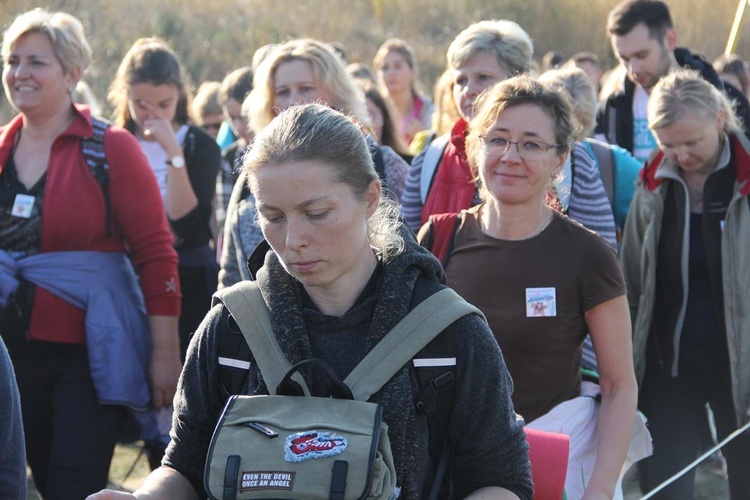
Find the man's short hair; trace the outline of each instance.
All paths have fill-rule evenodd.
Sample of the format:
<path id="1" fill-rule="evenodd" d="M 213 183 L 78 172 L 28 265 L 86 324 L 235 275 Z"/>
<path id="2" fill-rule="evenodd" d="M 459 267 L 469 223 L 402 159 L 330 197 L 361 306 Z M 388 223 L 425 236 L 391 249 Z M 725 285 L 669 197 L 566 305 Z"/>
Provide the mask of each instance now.
<path id="1" fill-rule="evenodd" d="M 626 0 L 615 7 L 610 13 L 608 17 L 607 30 L 610 35 L 625 36 L 639 23 L 644 23 L 648 29 L 651 38 L 659 39 L 663 37 L 668 29 L 674 28 L 668 5 L 660 0 Z"/>

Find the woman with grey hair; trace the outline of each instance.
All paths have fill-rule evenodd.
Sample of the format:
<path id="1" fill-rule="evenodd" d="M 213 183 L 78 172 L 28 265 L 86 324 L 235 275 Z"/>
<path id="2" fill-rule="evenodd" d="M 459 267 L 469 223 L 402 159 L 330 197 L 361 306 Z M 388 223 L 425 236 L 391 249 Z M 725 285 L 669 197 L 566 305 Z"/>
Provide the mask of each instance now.
<path id="1" fill-rule="evenodd" d="M 478 188 L 474 181 L 466 157 L 465 143 L 469 122 L 478 111 L 475 107 L 476 99 L 481 93 L 499 82 L 531 70 L 533 47 L 528 34 L 517 23 L 507 20 L 491 20 L 473 24 L 458 35 L 447 50 L 448 70 L 452 76 L 453 106 L 460 118 L 449 133 L 436 139 L 413 160 L 401 198 L 403 215 L 412 229 L 417 232 L 432 214 L 455 213 L 479 203 Z M 615 247 L 616 237 L 612 212 L 594 162 L 582 146 L 577 144 L 573 150 L 558 187 L 551 193 L 550 202 L 570 217 L 598 233 Z"/>
<path id="2" fill-rule="evenodd" d="M 750 322 L 747 308 L 750 300 L 750 145 L 725 94 L 694 73 L 682 70 L 661 78 L 650 94 L 647 119 L 660 147 L 646 163 L 625 228 L 621 259 L 627 285 L 632 322 L 635 368 L 640 384 L 639 406 L 648 419 L 655 453 L 638 468 L 643 492 L 651 490 L 698 457 L 707 427 L 706 402 L 712 409 L 719 441 L 750 420 Z M 744 433 L 721 450 L 727 461 L 731 499 L 750 498 L 750 478 L 746 469 L 750 459 L 750 434 Z M 663 491 L 664 498 L 693 498 L 695 474 L 693 469 Z"/>
<path id="3" fill-rule="evenodd" d="M 278 116 L 257 138 L 243 165 L 258 207 L 258 221 L 268 245 L 260 246 L 249 262 L 269 313 L 272 329 L 285 357 L 292 365 L 312 357 L 324 360 L 342 380 L 409 310 L 417 283 L 439 288 L 443 273 L 438 262 L 415 242 L 412 234 L 399 221 L 394 202 L 383 196 L 366 142 L 357 126 L 342 114 L 324 106 L 313 104 L 292 107 Z M 530 470 L 523 430 L 510 402 L 512 386 L 499 349 L 484 321 L 471 314 L 453 322 L 456 338 L 456 379 L 448 434 L 452 449 L 452 466 L 450 474 L 456 498 L 531 498 Z M 194 337 L 176 398 L 172 439 L 162 467 L 150 475 L 135 497 L 151 495 L 164 498 L 197 498 L 205 495 L 203 483 L 205 461 L 213 429 L 229 396 L 220 384 L 217 341 L 238 327 L 220 303 L 213 308 Z M 370 400 L 383 405 L 401 498 L 418 499 L 427 494 L 431 468 L 428 450 L 427 422 L 415 403 L 411 362 L 400 369 Z M 269 394 L 252 356 L 245 371 L 248 394 Z M 313 396 L 331 396 L 329 383 L 307 372 L 303 375 Z M 126 494 L 103 492 L 97 499 L 133 498 Z"/>
<path id="4" fill-rule="evenodd" d="M 0 280 L 5 285 L 0 292 L 0 329 L 13 361 L 21 397 L 28 461 L 38 489 L 45 498 L 80 498 L 105 486 L 113 450 L 127 416 L 126 406 L 138 410 L 171 405 L 180 369 L 177 318 L 181 310 L 177 261 L 156 180 L 131 133 L 91 116 L 89 108 L 72 103 L 71 94 L 89 63 L 91 53 L 80 22 L 69 14 L 36 9 L 17 17 L 2 37 L 3 81 L 7 97 L 20 114 L 0 130 Z"/>

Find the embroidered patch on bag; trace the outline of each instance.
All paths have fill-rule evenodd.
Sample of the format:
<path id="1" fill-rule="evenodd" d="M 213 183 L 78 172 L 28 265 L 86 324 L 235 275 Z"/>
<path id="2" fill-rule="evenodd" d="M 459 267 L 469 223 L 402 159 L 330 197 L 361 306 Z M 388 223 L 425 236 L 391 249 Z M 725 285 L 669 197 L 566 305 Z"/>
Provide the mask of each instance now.
<path id="1" fill-rule="evenodd" d="M 526 317 L 552 317 L 556 316 L 556 289 L 552 287 L 545 288 L 526 288 Z"/>
<path id="2" fill-rule="evenodd" d="M 337 455 L 343 452 L 348 444 L 346 438 L 330 433 L 323 433 L 314 430 L 293 434 L 287 437 L 284 448 L 285 452 L 285 460 L 289 462 L 300 462 L 314 458 L 322 458 Z"/>
<path id="3" fill-rule="evenodd" d="M 241 478 L 240 491 L 242 492 L 265 489 L 274 490 L 292 490 L 296 472 L 257 471 L 244 471 Z"/>

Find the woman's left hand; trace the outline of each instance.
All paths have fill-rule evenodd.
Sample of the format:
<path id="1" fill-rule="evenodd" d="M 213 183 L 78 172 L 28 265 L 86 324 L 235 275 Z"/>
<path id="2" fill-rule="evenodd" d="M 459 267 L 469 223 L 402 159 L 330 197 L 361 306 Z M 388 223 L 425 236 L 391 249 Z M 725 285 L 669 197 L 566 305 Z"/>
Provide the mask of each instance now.
<path id="1" fill-rule="evenodd" d="M 182 367 L 180 359 L 180 353 L 178 329 L 178 317 L 153 315 L 155 316 L 149 316 L 149 321 L 152 338 L 152 352 L 149 370 L 152 393 L 152 403 L 155 408 L 167 407 L 172 404 Z"/>
<path id="2" fill-rule="evenodd" d="M 182 365 L 179 358 L 179 353 L 162 350 L 163 352 L 153 351 L 150 364 L 150 378 L 152 393 L 152 403 L 155 408 L 167 407 L 171 405 L 175 394 L 178 380 L 182 369 Z"/>

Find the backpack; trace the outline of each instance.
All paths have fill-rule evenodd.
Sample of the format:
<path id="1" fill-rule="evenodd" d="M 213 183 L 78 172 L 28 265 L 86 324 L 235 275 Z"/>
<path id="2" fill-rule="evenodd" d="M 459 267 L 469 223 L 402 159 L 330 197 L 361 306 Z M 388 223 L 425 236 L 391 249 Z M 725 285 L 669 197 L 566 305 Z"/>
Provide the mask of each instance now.
<path id="1" fill-rule="evenodd" d="M 446 148 L 450 141 L 450 134 L 446 134 L 429 142 L 424 155 L 420 180 L 420 199 L 423 205 L 425 204 L 436 172 Z"/>
<path id="2" fill-rule="evenodd" d="M 107 131 L 111 126 L 110 122 L 91 116 L 91 123 L 93 132 L 92 137 L 83 139 L 81 143 L 82 154 L 87 165 L 92 175 L 100 186 L 103 192 L 105 200 L 105 212 L 108 236 L 112 236 L 113 223 L 111 203 L 108 187 L 109 187 L 109 167 L 104 148 L 104 137 Z"/>
<path id="3" fill-rule="evenodd" d="M 422 391 L 416 408 L 428 414 L 431 454 L 437 448 L 439 454 L 449 449 L 446 437 L 449 412 L 443 405 L 452 405 L 453 373 L 455 369 L 455 351 L 451 323 L 465 315 L 480 312 L 449 289 L 421 278 L 423 284 L 415 287 L 414 299 L 418 304 L 362 361 L 342 383 L 330 369 L 329 375 L 339 389 L 339 399 L 298 397 L 309 394 L 300 375 L 286 360 L 272 332 L 267 308 L 254 282 L 244 282 L 216 293 L 214 302 L 223 301 L 231 314 L 243 326 L 243 338 L 250 344 L 264 379 L 272 396 L 230 396 L 214 435 L 205 472 L 205 487 L 213 498 L 232 498 L 239 491 L 243 498 L 263 498 L 269 491 L 259 490 L 260 472 L 274 470 L 284 482 L 285 492 L 273 491 L 274 498 L 388 498 L 396 483 L 386 432 L 379 420 L 378 405 L 365 402 L 409 360 L 413 361 Z M 267 430 L 287 437 L 286 441 L 272 442 L 256 429 L 248 432 L 248 414 L 261 415 L 266 411 L 276 414 L 286 413 L 285 422 L 299 418 L 304 422 L 282 433 L 280 420 L 257 422 Z M 348 465 L 338 464 L 334 455 L 321 454 L 326 460 L 282 461 L 284 454 L 290 455 L 296 439 L 298 445 L 317 453 L 323 447 L 350 449 Z M 345 415 L 341 425 L 330 424 L 336 431 L 310 429 L 309 414 Z M 438 498 L 449 461 L 449 452 L 440 455 L 432 480 L 431 498 Z M 243 459 L 235 458 L 237 433 L 249 434 L 259 445 L 247 446 L 254 452 Z M 365 441 L 359 440 L 361 450 L 368 451 L 358 459 L 354 443 L 346 434 L 353 424 L 354 414 L 359 418 Z M 226 339 L 219 336 L 219 364 L 247 373 L 248 364 L 241 366 L 239 360 L 222 358 Z M 247 469 L 249 460 L 259 460 L 268 454 L 275 468 Z M 345 475 L 348 468 L 348 492 L 340 493 L 338 474 Z M 236 389 L 240 382 L 237 377 L 226 378 L 220 370 L 220 377 Z M 423 385 L 421 371 L 440 374 Z M 319 360 L 306 360 L 299 364 L 314 364 L 325 370 Z M 445 352 L 446 337 L 450 343 L 450 352 Z M 261 445 L 269 451 L 260 454 Z M 305 429 L 289 434 L 300 426 Z M 442 436 L 436 436 L 443 424 Z M 374 456 L 382 456 L 383 460 L 373 460 Z M 437 419 L 437 411 L 445 418 Z M 221 491 L 231 491 L 226 497 Z"/>
<path id="4" fill-rule="evenodd" d="M 446 268 L 454 247 L 455 237 L 457 231 L 463 219 L 462 213 L 449 213 L 432 215 L 428 219 L 429 224 L 427 236 L 422 245 L 427 249 L 439 260 L 444 269 Z"/>
<path id="5" fill-rule="evenodd" d="M 607 144 L 597 140 L 588 138 L 586 142 L 590 145 L 598 164 L 602 182 L 608 199 L 613 210 L 615 209 L 616 185 L 616 162 L 613 149 Z"/>

